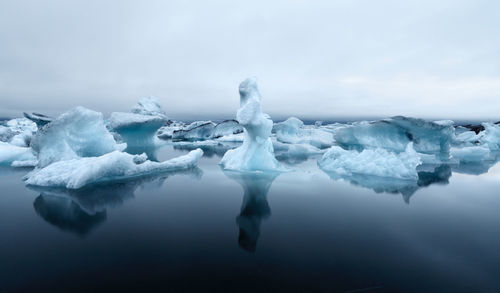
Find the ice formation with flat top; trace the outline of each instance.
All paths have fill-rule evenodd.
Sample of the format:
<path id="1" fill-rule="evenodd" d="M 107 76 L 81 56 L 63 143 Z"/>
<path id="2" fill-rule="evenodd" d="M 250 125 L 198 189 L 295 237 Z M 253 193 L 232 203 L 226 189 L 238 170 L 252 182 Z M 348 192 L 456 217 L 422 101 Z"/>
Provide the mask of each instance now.
<path id="1" fill-rule="evenodd" d="M 132 155 L 124 152 L 116 151 L 101 156 L 95 157 L 77 158 L 53 163 L 46 167 L 41 169 L 35 169 L 24 177 L 27 185 L 43 186 L 50 187 L 59 187 L 71 189 L 78 189 L 88 185 L 99 183 L 126 180 L 162 173 L 184 170 L 196 167 L 198 160 L 203 154 L 202 149 L 196 149 L 185 155 L 162 162 L 155 162 L 148 160 L 146 154 L 136 155 Z"/>
<path id="2" fill-rule="evenodd" d="M 165 113 L 159 104 L 157 99 L 153 97 L 139 99 L 137 104 L 132 107 L 131 112 L 112 112 L 108 121 L 108 126 L 113 132 L 118 133 L 123 141 L 129 146 L 154 145 L 157 131 L 169 121 Z"/>
<path id="3" fill-rule="evenodd" d="M 236 119 L 240 125 L 244 128 L 245 137 L 242 145 L 235 149 L 227 151 L 220 162 L 220 164 L 225 170 L 248 171 L 285 171 L 285 168 L 275 159 L 273 145 L 270 137 L 273 125 L 273 122 L 268 115 L 262 112 L 261 103 L 261 96 L 257 86 L 256 78 L 248 78 L 240 84 L 239 88 L 240 98 L 240 107 L 237 112 Z"/>

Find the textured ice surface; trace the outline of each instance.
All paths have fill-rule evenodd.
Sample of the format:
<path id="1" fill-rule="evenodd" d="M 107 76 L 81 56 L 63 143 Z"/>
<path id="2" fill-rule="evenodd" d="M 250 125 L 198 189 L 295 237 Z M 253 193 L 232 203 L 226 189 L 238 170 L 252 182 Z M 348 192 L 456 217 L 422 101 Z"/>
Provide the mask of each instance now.
<path id="1" fill-rule="evenodd" d="M 216 125 L 213 131 L 212 137 L 215 138 L 220 138 L 220 137 L 236 135 L 240 133 L 243 133 L 244 131 L 243 127 L 235 120 L 226 120 Z"/>
<path id="2" fill-rule="evenodd" d="M 174 131 L 183 129 L 185 126 L 185 124 L 181 122 L 178 122 L 171 121 L 167 122 L 167 125 L 161 127 L 157 132 L 157 137 L 163 139 L 167 139 L 172 138 L 173 133 Z"/>
<path id="3" fill-rule="evenodd" d="M 497 151 L 495 150 L 500 150 L 500 125 L 491 123 L 485 123 L 481 124 L 485 127 L 484 135 L 480 138 L 480 142 L 488 146 L 490 150 Z"/>
<path id="4" fill-rule="evenodd" d="M 161 108 L 156 98 L 152 97 L 140 99 L 138 103 L 131 109 L 131 113 L 119 112 L 112 112 L 107 124 L 112 130 L 120 135 L 124 142 L 126 142 L 129 146 L 152 145 L 157 141 L 155 140 L 158 129 L 168 123 L 169 121 L 165 113 Z"/>
<path id="5" fill-rule="evenodd" d="M 166 122 L 165 118 L 154 116 L 131 113 L 117 112 L 113 112 L 110 117 L 108 126 L 115 132 L 119 134 L 123 140 L 125 142 L 130 146 L 154 144 L 157 130 L 165 124 Z"/>
<path id="6" fill-rule="evenodd" d="M 82 157 L 86 157 L 99 156 L 119 149 L 123 149 L 124 145 L 117 144 L 112 135 L 108 130 L 105 125 L 102 114 L 82 107 L 77 107 L 63 114 L 53 121 L 46 125 L 35 134 L 30 145 L 38 157 L 39 163 L 39 167 L 44 167 L 54 162 Z"/>
<path id="7" fill-rule="evenodd" d="M 258 90 L 255 78 L 249 78 L 242 82 L 239 87 L 240 97 L 240 106 L 236 116 L 238 121 L 244 128 L 245 137 L 242 145 L 235 149 L 227 151 L 220 163 L 223 168 L 228 170 L 249 171 L 283 171 L 285 170 L 275 158 L 272 142 L 270 137 L 273 125 L 273 122 L 268 115 L 263 113 L 261 107 L 261 96 Z"/>
<path id="8" fill-rule="evenodd" d="M 33 135 L 38 129 L 36 124 L 32 121 L 28 119 L 24 118 L 16 118 L 8 121 L 3 125 L 0 125 L 0 141 L 7 142 L 17 146 L 26 147 L 30 145 L 30 142 Z"/>
<path id="9" fill-rule="evenodd" d="M 192 124 L 185 129 L 177 130 L 173 131 L 172 139 L 175 140 L 191 140 L 189 141 L 198 140 L 204 140 L 211 139 L 215 127 L 215 123 L 209 121 L 204 123 L 194 125 Z"/>
<path id="10" fill-rule="evenodd" d="M 38 113 L 33 112 L 33 113 L 30 114 L 25 112 L 23 114 L 25 118 L 26 118 L 34 122 L 39 128 L 42 127 L 50 122 L 54 120 L 54 118 Z"/>
<path id="11" fill-rule="evenodd" d="M 317 148 L 325 148 L 330 147 L 333 143 L 333 137 L 331 133 L 315 126 L 305 126 L 303 122 L 299 118 L 291 117 L 286 120 L 280 123 L 276 123 L 273 127 L 273 131 L 275 134 L 278 141 L 286 143 L 299 144 L 309 144 Z"/>
<path id="12" fill-rule="evenodd" d="M 167 161 L 161 162 L 155 162 L 147 160 L 146 154 L 138 155 L 132 155 L 124 152 L 116 151 L 97 157 L 92 157 L 73 159 L 54 163 L 42 169 L 36 169 L 28 174 L 25 178 L 28 185 L 55 187 L 62 187 L 70 189 L 78 189 L 88 185 L 105 182 L 125 180 L 172 171 L 182 170 L 196 167 L 198 160 L 203 154 L 202 149 L 197 149 L 183 156 L 177 157 Z"/>
<path id="13" fill-rule="evenodd" d="M 332 172 L 344 175 L 361 174 L 381 177 L 394 178 L 408 180 L 414 180 L 418 179 L 416 167 L 422 163 L 420 158 L 413 148 L 412 143 L 409 143 L 406 147 L 405 151 L 399 154 L 391 152 L 381 148 L 371 149 L 366 149 L 360 152 L 353 150 L 346 150 L 338 146 L 334 146 L 329 149 L 318 162 L 318 166 L 325 171 Z"/>
<path id="14" fill-rule="evenodd" d="M 152 116 L 157 116 L 162 118 L 167 119 L 167 115 L 166 114 L 161 107 L 156 97 L 150 96 L 152 97 L 148 97 L 142 98 L 140 99 L 137 104 L 132 107 L 131 112 L 137 114 Z"/>
<path id="15" fill-rule="evenodd" d="M 334 136 L 336 141 L 341 145 L 348 148 L 383 148 L 399 152 L 404 151 L 406 146 L 409 142 L 413 142 L 416 151 L 424 153 L 439 153 L 445 158 L 449 152 L 450 144 L 453 138 L 454 130 L 449 121 L 432 122 L 419 119 L 398 116 L 393 118 L 370 122 L 356 122 L 346 127 L 337 129 Z"/>
<path id="16" fill-rule="evenodd" d="M 492 160 L 495 159 L 493 158 L 489 148 L 484 146 L 466 146 L 468 147 L 456 148 L 452 148 L 451 151 L 452 158 L 464 163 L 477 162 Z"/>
<path id="17" fill-rule="evenodd" d="M 29 147 L 21 147 L 10 144 L 4 142 L 0 142 L 0 165 L 10 165 L 17 161 L 32 161 L 36 160 L 36 158 Z"/>

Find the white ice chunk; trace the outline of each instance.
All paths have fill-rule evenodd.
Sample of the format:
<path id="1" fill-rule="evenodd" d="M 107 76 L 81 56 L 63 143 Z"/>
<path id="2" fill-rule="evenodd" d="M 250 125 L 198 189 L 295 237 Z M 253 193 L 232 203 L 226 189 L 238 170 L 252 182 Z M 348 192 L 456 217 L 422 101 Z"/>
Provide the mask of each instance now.
<path id="1" fill-rule="evenodd" d="M 470 147 L 456 148 L 451 148 L 451 154 L 453 158 L 463 163 L 479 162 L 492 160 L 490 149 L 484 146 L 468 146 Z"/>
<path id="2" fill-rule="evenodd" d="M 11 167 L 16 167 L 20 168 L 25 167 L 36 167 L 38 164 L 38 160 L 23 160 L 19 161 L 13 161 L 11 165 Z"/>
<path id="3" fill-rule="evenodd" d="M 422 163 L 420 158 L 413 148 L 413 144 L 409 143 L 404 152 L 399 154 L 393 153 L 381 148 L 373 149 L 366 149 L 360 152 L 353 150 L 346 150 L 338 146 L 334 146 L 329 149 L 317 163 L 324 171 L 336 173 L 343 175 L 353 175 L 360 174 L 409 180 L 417 180 L 418 178 L 416 167 Z"/>
<path id="4" fill-rule="evenodd" d="M 21 147 L 9 144 L 10 143 L 0 142 L 0 165 L 11 165 L 15 161 L 19 161 L 36 160 L 36 158 L 29 147 Z"/>
<path id="5" fill-rule="evenodd" d="M 151 116 L 157 116 L 162 118 L 167 119 L 167 115 L 166 114 L 161 107 L 156 97 L 150 96 L 152 97 L 148 97 L 142 98 L 136 103 L 131 110 L 132 113 Z"/>
<path id="6" fill-rule="evenodd" d="M 196 167 L 198 160 L 203 154 L 203 150 L 197 149 L 185 155 L 162 162 L 157 162 L 146 160 L 143 155 L 132 155 L 127 153 L 116 151 L 97 157 L 93 157 L 81 158 L 57 162 L 41 169 L 36 169 L 28 174 L 25 178 L 27 185 L 31 185 L 49 187 L 62 187 L 70 189 L 78 189 L 87 185 L 105 182 L 118 181 L 157 174 L 188 169 Z"/>
<path id="7" fill-rule="evenodd" d="M 276 135 L 276 139 L 281 142 L 295 144 L 309 144 L 317 148 L 325 148 L 330 147 L 333 143 L 333 137 L 331 133 L 316 127 L 317 126 L 305 126 L 303 122 L 299 119 L 295 117 L 291 117 L 286 120 L 282 122 L 274 124 L 273 131 Z"/>
<path id="8" fill-rule="evenodd" d="M 38 129 L 36 124 L 32 121 L 28 119 L 24 118 L 16 118 L 10 120 L 5 123 L 5 126 L 0 126 L 0 141 L 8 142 L 11 144 L 18 146 L 25 147 L 29 146 L 31 139 L 33 135 Z"/>
<path id="9" fill-rule="evenodd" d="M 56 119 L 39 130 L 33 138 L 31 143 L 31 147 L 38 156 L 39 163 L 39 167 L 44 167 L 54 162 L 82 157 L 99 156 L 117 150 L 123 149 L 124 145 L 117 144 L 112 135 L 105 126 L 102 114 L 82 107 L 76 107 L 60 116 Z"/>
<path id="10" fill-rule="evenodd" d="M 494 151 L 499 150 L 500 150 L 500 125 L 491 123 L 485 123 L 481 124 L 485 127 L 484 135 L 481 137 L 480 141 L 482 144 L 486 144 L 489 148 L 489 149 Z"/>
<path id="11" fill-rule="evenodd" d="M 237 112 L 236 119 L 244 128 L 245 137 L 242 145 L 235 149 L 226 152 L 220 163 L 223 168 L 228 170 L 247 171 L 286 171 L 275 158 L 272 142 L 270 137 L 273 125 L 273 122 L 268 115 L 262 112 L 261 103 L 261 96 L 259 92 L 255 78 L 248 78 L 240 84 L 239 88 L 240 98 L 240 108 Z"/>

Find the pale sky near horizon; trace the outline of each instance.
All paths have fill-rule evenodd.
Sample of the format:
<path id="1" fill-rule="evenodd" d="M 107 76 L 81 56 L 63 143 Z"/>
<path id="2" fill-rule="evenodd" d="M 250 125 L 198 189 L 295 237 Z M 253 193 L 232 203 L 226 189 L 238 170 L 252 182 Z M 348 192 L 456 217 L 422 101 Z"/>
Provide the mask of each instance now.
<path id="1" fill-rule="evenodd" d="M 19 115 L 23 111 L 35 111 L 55 115 L 79 104 L 104 113 L 129 110 L 139 97 L 154 95 L 158 98 L 167 114 L 174 118 L 193 116 L 233 116 L 239 104 L 238 83 L 248 76 L 257 76 L 263 98 L 264 111 L 272 115 L 308 117 L 385 116 L 402 115 L 429 118 L 500 120 L 500 1 L 463 0 L 421 1 L 272 1 L 268 0 L 244 1 L 71 1 L 1 0 L 0 5 L 0 115 Z"/>

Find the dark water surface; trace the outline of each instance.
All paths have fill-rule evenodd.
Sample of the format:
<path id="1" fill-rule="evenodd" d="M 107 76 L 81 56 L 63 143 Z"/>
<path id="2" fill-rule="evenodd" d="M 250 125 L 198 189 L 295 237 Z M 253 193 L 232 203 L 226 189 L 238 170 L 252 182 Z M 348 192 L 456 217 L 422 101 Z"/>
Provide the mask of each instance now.
<path id="1" fill-rule="evenodd" d="M 0 292 L 21 291 L 55 292 L 96 291 L 134 291 L 259 292 L 278 291 L 301 292 L 500 292 L 500 165 L 495 165 L 482 175 L 468 175 L 463 173 L 482 173 L 491 166 L 472 166 L 458 169 L 443 165 L 422 170 L 418 184 L 408 185 L 397 182 L 381 182 L 371 178 L 334 178 L 317 169 L 315 158 L 291 166 L 297 171 L 278 175 L 245 175 L 223 172 L 217 164 L 221 158 L 216 154 L 201 159 L 199 169 L 126 183 L 74 191 L 56 190 L 36 190 L 25 187 L 21 179 L 28 170 L 0 168 Z M 160 161 L 184 153 L 165 146 L 157 155 Z"/>

